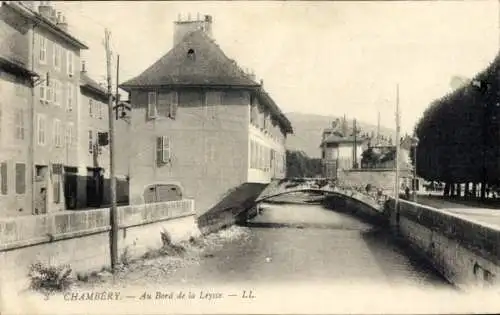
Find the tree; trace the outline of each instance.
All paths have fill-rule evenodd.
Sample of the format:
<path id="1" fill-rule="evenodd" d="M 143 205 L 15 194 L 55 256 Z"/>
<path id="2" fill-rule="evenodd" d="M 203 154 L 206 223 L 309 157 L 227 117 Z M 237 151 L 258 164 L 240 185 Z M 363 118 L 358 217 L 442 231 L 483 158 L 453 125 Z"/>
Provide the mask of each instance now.
<path id="1" fill-rule="evenodd" d="M 451 193 L 453 193 L 453 183 L 482 183 L 482 196 L 485 195 L 485 186 L 498 184 L 500 176 L 499 160 L 500 156 L 500 126 L 499 122 L 500 106 L 498 106 L 499 82 L 497 75 L 500 63 L 498 55 L 489 66 L 468 83 L 454 91 L 431 103 L 415 127 L 415 132 L 420 141 L 417 148 L 417 156 L 413 158 L 413 151 L 410 155 L 417 163 L 417 174 L 427 180 L 445 182 Z"/>
<path id="2" fill-rule="evenodd" d="M 321 175 L 322 170 L 321 165 L 321 159 L 313 158 L 309 158 L 305 153 L 301 151 L 297 151 L 287 150 L 286 153 L 287 173 L 285 177 L 292 178 L 315 177 Z"/>

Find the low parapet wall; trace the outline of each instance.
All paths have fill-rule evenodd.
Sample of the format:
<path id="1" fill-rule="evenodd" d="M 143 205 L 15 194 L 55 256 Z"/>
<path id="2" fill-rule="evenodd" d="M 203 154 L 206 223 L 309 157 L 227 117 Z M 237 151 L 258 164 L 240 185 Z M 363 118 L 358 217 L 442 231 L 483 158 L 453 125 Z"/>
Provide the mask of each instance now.
<path id="1" fill-rule="evenodd" d="M 495 286 L 499 284 L 500 270 L 500 229 L 496 227 L 451 213 L 441 209 L 437 209 L 406 201 L 399 201 L 399 215 L 395 208 L 395 201 L 392 199 L 387 202 L 386 206 L 391 217 L 392 225 L 399 236 L 405 240 L 427 259 L 449 281 L 459 288 L 466 290 L 482 287 Z"/>
<path id="2" fill-rule="evenodd" d="M 110 210 L 106 208 L 82 211 L 67 211 L 43 215 L 0 219 L 0 285 L 13 282 L 25 288 L 27 279 L 28 270 L 31 264 L 38 262 L 49 265 L 69 264 L 74 272 L 87 272 L 97 270 L 110 266 Z M 161 238 L 161 231 L 167 231 L 174 243 L 199 234 L 194 214 L 194 200 L 182 200 L 161 203 L 118 207 L 118 222 L 119 226 L 118 247 L 120 257 L 138 258 L 150 249 L 158 248 L 162 245 Z"/>

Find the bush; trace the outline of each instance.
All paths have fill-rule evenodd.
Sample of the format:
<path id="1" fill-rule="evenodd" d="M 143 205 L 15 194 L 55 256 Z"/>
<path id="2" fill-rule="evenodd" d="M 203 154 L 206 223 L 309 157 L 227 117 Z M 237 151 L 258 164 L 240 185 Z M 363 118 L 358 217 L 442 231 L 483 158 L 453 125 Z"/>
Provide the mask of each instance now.
<path id="1" fill-rule="evenodd" d="M 68 289 L 72 283 L 71 274 L 72 270 L 69 265 L 53 266 L 49 266 L 43 265 L 40 261 L 31 265 L 29 271 L 29 277 L 31 281 L 30 288 L 34 290 L 62 291 Z"/>

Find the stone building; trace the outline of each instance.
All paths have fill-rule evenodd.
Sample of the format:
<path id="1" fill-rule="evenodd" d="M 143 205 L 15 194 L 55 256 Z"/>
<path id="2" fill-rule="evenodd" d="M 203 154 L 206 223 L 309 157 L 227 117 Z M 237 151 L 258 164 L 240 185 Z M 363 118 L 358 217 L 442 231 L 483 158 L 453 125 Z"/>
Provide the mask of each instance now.
<path id="1" fill-rule="evenodd" d="M 175 22 L 174 46 L 169 52 L 138 76 L 122 84 L 122 88 L 128 92 L 132 107 L 131 118 L 132 125 L 130 162 L 131 166 L 130 179 L 131 204 L 194 196 L 199 213 L 208 210 L 230 190 L 244 183 L 268 183 L 273 178 L 285 177 L 285 145 L 286 135 L 292 132 L 291 124 L 259 83 L 255 82 L 254 77 L 241 70 L 234 61 L 228 58 L 212 38 L 212 17 L 206 16 L 193 21 L 179 21 Z M 161 189 L 150 186 L 157 183 L 164 183 Z"/>

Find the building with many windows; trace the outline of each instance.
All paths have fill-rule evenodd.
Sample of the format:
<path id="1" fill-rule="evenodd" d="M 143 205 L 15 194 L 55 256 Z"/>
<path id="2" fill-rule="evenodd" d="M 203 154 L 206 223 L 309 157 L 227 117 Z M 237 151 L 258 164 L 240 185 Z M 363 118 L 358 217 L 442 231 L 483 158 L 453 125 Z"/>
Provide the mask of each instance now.
<path id="1" fill-rule="evenodd" d="M 3 2 L 2 9 L 9 17 L 4 16 L 2 20 L 22 21 L 23 36 L 9 39 L 13 41 L 13 46 L 25 48 L 17 52 L 25 55 L 27 60 L 27 68 L 39 75 L 32 88 L 25 92 L 30 95 L 27 107 L 27 113 L 24 117 L 27 126 L 33 126 L 30 139 L 28 154 L 32 159 L 28 166 L 30 177 L 27 181 L 33 186 L 32 203 L 31 207 L 34 214 L 66 209 L 66 202 L 64 191 L 64 174 L 78 173 L 78 148 L 76 139 L 77 135 L 78 107 L 77 103 L 79 91 L 80 78 L 78 69 L 81 49 L 87 49 L 86 45 L 69 33 L 66 19 L 47 1 L 41 1 L 37 7 L 32 1 L 20 2 Z M 33 176 L 30 175 L 33 168 Z"/>
<path id="2" fill-rule="evenodd" d="M 0 216 L 11 216 L 31 214 L 32 203 L 31 164 L 30 146 L 32 139 L 32 125 L 29 120 L 31 116 L 30 111 L 32 101 L 31 88 L 37 77 L 35 73 L 29 70 L 30 64 L 29 46 L 30 30 L 27 24 L 27 19 L 20 17 L 14 10 L 1 6 L 0 11 L 0 65 L 0 210 Z"/>
<path id="3" fill-rule="evenodd" d="M 285 145 L 286 135 L 292 132 L 291 124 L 259 83 L 255 82 L 253 76 L 242 71 L 233 60 L 229 59 L 211 37 L 212 17 L 206 16 L 201 19 L 175 22 L 174 47 L 168 53 L 138 76 L 122 84 L 122 88 L 128 92 L 132 107 L 131 116 L 132 129 L 130 153 L 130 185 L 131 203 L 149 202 L 160 199 L 176 198 L 180 195 L 195 198 L 199 214 L 206 211 L 230 190 L 244 183 L 267 183 L 273 178 L 285 177 Z M 153 185 L 163 183 L 161 192 Z"/>

